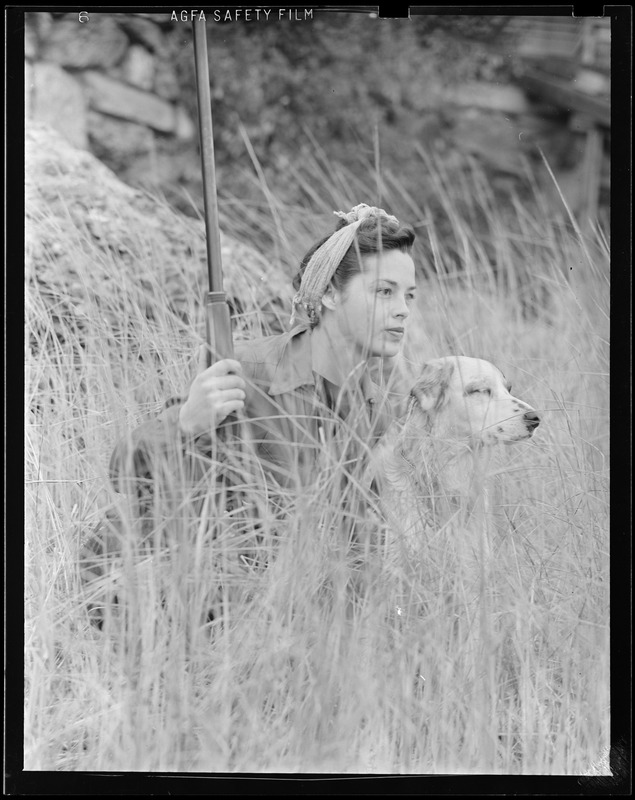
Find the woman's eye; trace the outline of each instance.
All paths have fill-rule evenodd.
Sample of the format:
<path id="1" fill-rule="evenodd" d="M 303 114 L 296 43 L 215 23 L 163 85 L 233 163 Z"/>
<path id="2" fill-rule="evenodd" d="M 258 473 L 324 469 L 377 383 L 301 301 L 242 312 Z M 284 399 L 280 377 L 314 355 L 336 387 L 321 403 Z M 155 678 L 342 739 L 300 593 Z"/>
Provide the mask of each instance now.
<path id="1" fill-rule="evenodd" d="M 475 394 L 484 394 L 488 396 L 492 395 L 491 394 L 491 390 L 488 388 L 484 388 L 480 389 L 471 389 L 466 393 L 470 395 Z"/>
<path id="2" fill-rule="evenodd" d="M 383 287 L 383 288 L 378 289 L 378 293 L 383 296 L 388 296 L 392 293 L 392 289 L 391 289 L 387 287 Z"/>

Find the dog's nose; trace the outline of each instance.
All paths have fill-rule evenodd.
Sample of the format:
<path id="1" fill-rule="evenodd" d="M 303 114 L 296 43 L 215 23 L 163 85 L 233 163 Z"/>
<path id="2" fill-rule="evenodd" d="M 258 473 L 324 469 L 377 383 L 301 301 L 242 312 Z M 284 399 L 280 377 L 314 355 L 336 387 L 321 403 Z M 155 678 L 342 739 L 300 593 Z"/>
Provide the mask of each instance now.
<path id="1" fill-rule="evenodd" d="M 536 427 L 540 424 L 540 418 L 538 414 L 534 411 L 529 411 L 522 415 L 527 424 L 532 429 Z"/>

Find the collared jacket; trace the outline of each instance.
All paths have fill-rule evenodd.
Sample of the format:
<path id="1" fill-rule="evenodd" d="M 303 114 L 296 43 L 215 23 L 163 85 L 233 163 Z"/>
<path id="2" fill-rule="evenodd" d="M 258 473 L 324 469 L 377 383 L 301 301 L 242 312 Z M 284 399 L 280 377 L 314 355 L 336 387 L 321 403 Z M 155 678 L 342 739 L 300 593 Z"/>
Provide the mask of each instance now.
<path id="1" fill-rule="evenodd" d="M 117 443 L 110 462 L 111 478 L 120 495 L 84 543 L 80 553 L 81 575 L 97 605 L 89 606 L 98 624 L 104 599 L 100 593 L 107 561 L 121 554 L 124 539 L 154 558 L 156 543 L 180 546 L 183 535 L 196 534 L 191 541 L 200 541 L 199 534 L 211 533 L 214 541 L 222 536 L 219 567 L 225 581 L 244 580 L 243 570 L 266 565 L 269 549 L 261 547 L 261 531 L 278 536 L 282 530 L 306 530 L 309 539 L 321 528 L 341 546 L 347 542 L 355 555 L 371 541 L 381 542 L 381 527 L 373 510 L 372 473 L 367 469 L 371 450 L 391 420 L 385 393 L 372 378 L 369 364 L 361 365 L 350 377 L 339 408 L 327 381 L 312 371 L 310 329 L 298 327 L 287 333 L 238 344 L 235 349 L 246 383 L 245 409 L 240 419 L 228 419 L 212 436 L 186 437 L 180 430 L 178 420 L 181 400 L 175 399 L 155 418 L 137 427 Z M 352 561 L 351 581 L 361 573 Z M 307 538 L 296 536 L 293 541 L 307 543 Z"/>
<path id="2" fill-rule="evenodd" d="M 311 331 L 299 325 L 289 332 L 237 344 L 234 357 L 241 363 L 246 384 L 246 396 L 242 423 L 230 418 L 217 429 L 215 437 L 188 438 L 180 432 L 178 421 L 180 400 L 172 401 L 158 417 L 143 424 L 118 443 L 111 459 L 111 477 L 117 489 L 124 491 L 131 489 L 130 481 L 151 483 L 162 473 L 167 480 L 173 479 L 175 471 L 186 470 L 183 476 L 189 483 L 200 481 L 211 458 L 218 452 L 217 442 L 221 442 L 221 449 L 241 448 L 258 457 L 257 473 L 265 478 L 269 488 L 299 490 L 312 484 L 320 470 L 338 470 L 344 475 L 361 476 L 371 448 L 385 431 L 391 417 L 387 396 L 374 379 L 367 363 L 361 364 L 350 377 L 338 403 L 329 391 L 329 383 L 312 370 Z"/>

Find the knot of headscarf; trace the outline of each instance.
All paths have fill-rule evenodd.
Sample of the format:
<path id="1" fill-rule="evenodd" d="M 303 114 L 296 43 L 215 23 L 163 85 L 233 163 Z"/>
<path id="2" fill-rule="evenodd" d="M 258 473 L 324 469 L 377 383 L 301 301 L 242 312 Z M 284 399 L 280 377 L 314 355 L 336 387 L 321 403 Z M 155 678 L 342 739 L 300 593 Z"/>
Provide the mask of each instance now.
<path id="1" fill-rule="evenodd" d="M 294 296 L 291 323 L 292 327 L 300 322 L 312 327 L 319 321 L 321 300 L 336 270 L 355 238 L 358 229 L 364 220 L 371 217 L 383 218 L 398 225 L 398 220 L 383 209 L 369 206 L 363 203 L 352 208 L 350 212 L 334 211 L 335 215 L 345 220 L 347 224 L 336 231 L 314 252 L 304 271 L 299 290 Z"/>

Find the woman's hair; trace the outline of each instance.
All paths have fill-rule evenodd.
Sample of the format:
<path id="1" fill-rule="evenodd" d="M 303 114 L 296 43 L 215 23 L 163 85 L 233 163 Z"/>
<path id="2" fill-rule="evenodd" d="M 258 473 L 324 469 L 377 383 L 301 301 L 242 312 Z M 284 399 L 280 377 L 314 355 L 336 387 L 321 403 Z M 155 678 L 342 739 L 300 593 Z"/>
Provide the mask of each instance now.
<path id="1" fill-rule="evenodd" d="M 406 253 L 410 253 L 415 239 L 415 234 L 411 227 L 395 222 L 384 217 L 373 216 L 363 220 L 357 230 L 355 240 L 341 260 L 332 278 L 332 282 L 335 289 L 343 291 L 354 275 L 362 271 L 362 259 L 366 256 L 372 256 L 382 252 L 393 250 L 399 250 Z M 313 254 L 333 234 L 329 234 L 313 245 L 303 258 L 298 272 L 293 280 L 294 289 L 299 290 L 304 271 Z M 347 224 L 346 220 L 340 219 L 335 231 L 339 230 Z"/>

